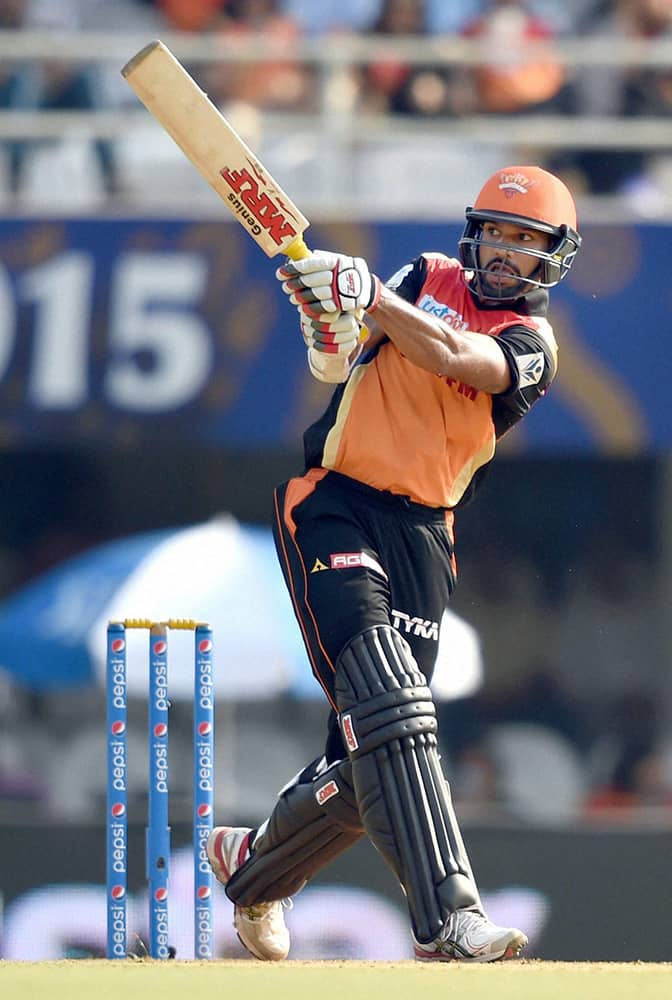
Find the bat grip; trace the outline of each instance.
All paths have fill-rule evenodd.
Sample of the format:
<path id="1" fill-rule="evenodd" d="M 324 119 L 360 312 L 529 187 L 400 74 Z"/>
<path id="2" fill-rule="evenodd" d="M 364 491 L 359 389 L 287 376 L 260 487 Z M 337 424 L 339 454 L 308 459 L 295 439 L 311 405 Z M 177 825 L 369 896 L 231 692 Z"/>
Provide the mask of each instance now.
<path id="1" fill-rule="evenodd" d="M 311 252 L 302 236 L 298 236 L 283 252 L 292 260 L 299 260 L 310 256 Z M 364 343 L 369 338 L 369 331 L 366 326 L 362 325 L 358 339 L 360 343 Z"/>
<path id="2" fill-rule="evenodd" d="M 310 256 L 311 252 L 302 236 L 300 235 L 285 249 L 284 253 L 292 260 L 299 260 Z"/>

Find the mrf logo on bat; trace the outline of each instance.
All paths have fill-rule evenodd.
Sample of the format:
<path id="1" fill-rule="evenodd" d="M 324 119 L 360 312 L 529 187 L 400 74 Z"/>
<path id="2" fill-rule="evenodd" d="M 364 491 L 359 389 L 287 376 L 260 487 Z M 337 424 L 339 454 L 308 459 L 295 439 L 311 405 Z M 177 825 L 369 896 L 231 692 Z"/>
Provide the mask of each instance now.
<path id="1" fill-rule="evenodd" d="M 249 167 L 238 169 L 222 168 L 219 173 L 231 189 L 228 199 L 235 212 L 244 219 L 253 235 L 259 235 L 263 229 L 269 234 L 278 247 L 289 237 L 296 237 L 297 231 L 291 219 L 296 219 L 271 187 L 274 197 L 265 189 L 270 184 L 259 164 L 248 158 Z"/>

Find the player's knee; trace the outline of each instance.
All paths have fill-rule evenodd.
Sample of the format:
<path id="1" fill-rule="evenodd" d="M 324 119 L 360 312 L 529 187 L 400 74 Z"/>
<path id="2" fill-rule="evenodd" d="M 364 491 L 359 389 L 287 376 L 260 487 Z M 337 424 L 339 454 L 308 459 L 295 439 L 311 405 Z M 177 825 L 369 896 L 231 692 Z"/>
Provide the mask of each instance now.
<path id="1" fill-rule="evenodd" d="M 436 712 L 431 692 L 404 638 L 390 626 L 378 626 L 360 633 L 343 649 L 336 664 L 335 689 L 341 732 L 350 757 L 354 759 L 392 742 L 437 733 Z"/>

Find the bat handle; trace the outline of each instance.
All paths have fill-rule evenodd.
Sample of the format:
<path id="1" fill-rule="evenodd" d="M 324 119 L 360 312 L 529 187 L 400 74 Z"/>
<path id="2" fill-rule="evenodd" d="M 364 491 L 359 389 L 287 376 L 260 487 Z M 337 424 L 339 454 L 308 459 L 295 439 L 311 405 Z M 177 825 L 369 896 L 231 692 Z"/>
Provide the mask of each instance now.
<path id="1" fill-rule="evenodd" d="M 283 252 L 292 260 L 299 260 L 310 256 L 311 251 L 300 234 Z M 363 343 L 369 338 L 369 331 L 366 326 L 362 326 L 360 331 L 359 342 Z"/>
<path id="2" fill-rule="evenodd" d="M 284 252 L 291 260 L 299 260 L 310 256 L 311 251 L 300 234 L 289 246 L 285 248 Z"/>

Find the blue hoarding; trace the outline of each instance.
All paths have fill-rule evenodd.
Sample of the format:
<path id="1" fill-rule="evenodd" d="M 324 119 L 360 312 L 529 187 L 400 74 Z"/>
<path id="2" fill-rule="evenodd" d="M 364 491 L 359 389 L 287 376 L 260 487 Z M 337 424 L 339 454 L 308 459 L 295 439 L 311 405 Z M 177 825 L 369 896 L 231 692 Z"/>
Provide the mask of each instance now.
<path id="1" fill-rule="evenodd" d="M 325 405 L 330 391 L 307 375 L 297 321 L 272 275 L 278 262 L 267 259 L 235 223 L 175 220 L 7 219 L 0 223 L 0 439 L 6 448 L 53 440 L 74 445 L 147 443 L 153 440 L 250 446 L 296 444 L 304 427 Z M 672 286 L 667 273 L 669 226 L 642 225 L 637 227 L 585 226 L 584 245 L 570 279 L 554 292 L 551 318 L 560 344 L 560 373 L 546 399 L 505 442 L 510 451 L 633 453 L 672 445 L 672 419 L 664 387 L 671 365 L 666 327 L 672 304 Z M 460 225 L 383 223 L 317 225 L 309 230 L 311 244 L 363 255 L 384 278 L 424 249 L 454 253 Z"/>

